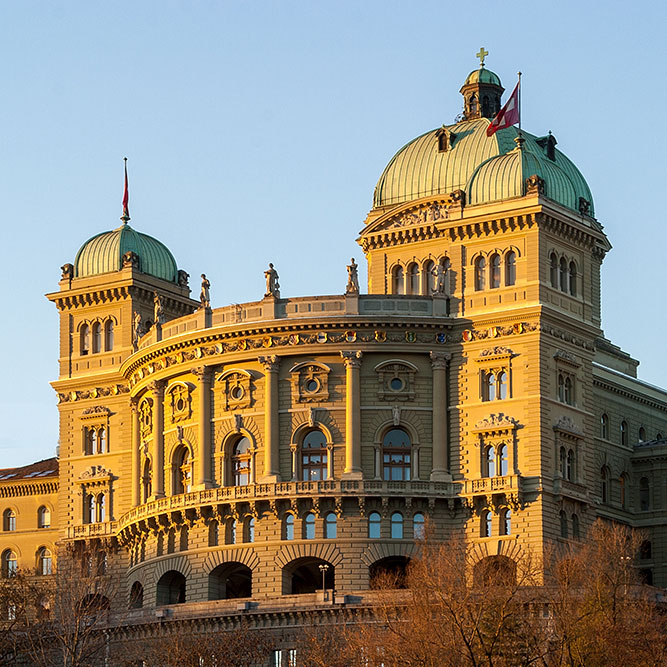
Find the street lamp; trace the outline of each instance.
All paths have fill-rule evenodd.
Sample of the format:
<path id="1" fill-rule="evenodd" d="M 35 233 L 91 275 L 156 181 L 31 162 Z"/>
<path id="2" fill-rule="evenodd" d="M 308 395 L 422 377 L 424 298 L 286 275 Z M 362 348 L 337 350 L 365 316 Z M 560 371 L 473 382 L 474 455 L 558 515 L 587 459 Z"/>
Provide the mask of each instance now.
<path id="1" fill-rule="evenodd" d="M 323 602 L 326 598 L 326 574 L 329 568 L 329 564 L 320 564 L 319 569 L 322 574 L 322 582 L 323 598 Z"/>
<path id="2" fill-rule="evenodd" d="M 624 596 L 627 596 L 628 572 L 628 567 L 632 558 L 629 556 L 621 556 L 620 559 L 623 567 L 624 579 Z"/>

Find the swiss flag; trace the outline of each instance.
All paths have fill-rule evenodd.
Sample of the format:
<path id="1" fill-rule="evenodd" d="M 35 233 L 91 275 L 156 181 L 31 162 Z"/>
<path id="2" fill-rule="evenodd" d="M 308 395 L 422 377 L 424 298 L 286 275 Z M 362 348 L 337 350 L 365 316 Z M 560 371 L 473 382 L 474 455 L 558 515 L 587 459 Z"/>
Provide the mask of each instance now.
<path id="1" fill-rule="evenodd" d="M 495 117 L 487 128 L 486 133 L 488 137 L 492 136 L 497 130 L 507 128 L 519 122 L 520 117 L 519 108 L 519 92 L 520 82 L 518 82 L 508 100 Z"/>
<path id="2" fill-rule="evenodd" d="M 124 191 L 122 203 L 123 211 L 123 217 L 129 218 L 129 190 L 128 186 L 127 163 L 127 158 L 124 158 L 125 164 L 125 174 Z"/>

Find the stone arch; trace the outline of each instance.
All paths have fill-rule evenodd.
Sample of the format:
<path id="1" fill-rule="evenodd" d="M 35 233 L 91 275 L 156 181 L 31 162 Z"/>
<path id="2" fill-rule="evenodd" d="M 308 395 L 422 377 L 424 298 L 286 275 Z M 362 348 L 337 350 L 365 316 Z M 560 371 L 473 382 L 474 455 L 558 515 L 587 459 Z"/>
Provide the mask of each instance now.
<path id="1" fill-rule="evenodd" d="M 413 411 L 405 410 L 401 410 L 400 417 L 397 424 L 393 418 L 383 419 L 373 425 L 374 431 L 373 441 L 376 446 L 381 446 L 384 435 L 387 430 L 394 427 L 404 428 L 410 436 L 413 446 L 420 446 L 420 431 L 422 436 L 424 435 L 421 429 L 414 424 L 419 424 L 419 420 L 414 418 L 417 416 Z"/>
<path id="2" fill-rule="evenodd" d="M 254 549 L 246 548 L 238 549 L 222 549 L 209 553 L 204 561 L 202 569 L 208 573 L 220 565 L 231 562 L 235 562 L 243 564 L 253 571 L 259 567 L 260 559 Z"/>
<path id="3" fill-rule="evenodd" d="M 249 371 L 245 369 L 239 368 L 234 368 L 227 369 L 218 375 L 215 379 L 216 382 L 224 380 L 227 377 L 233 374 L 240 374 L 246 377 L 251 380 L 254 379 L 254 375 Z"/>
<path id="4" fill-rule="evenodd" d="M 414 543 L 394 542 L 382 542 L 378 543 L 371 543 L 361 555 L 361 561 L 368 567 L 378 561 L 388 558 L 402 557 L 411 558 L 416 554 L 418 547 Z"/>
<path id="5" fill-rule="evenodd" d="M 336 566 L 331 562 L 316 556 L 305 556 L 289 562 L 281 569 L 282 581 L 282 595 L 313 593 L 322 589 L 322 583 L 329 590 L 333 590 L 335 586 L 335 574 Z"/>
<path id="6" fill-rule="evenodd" d="M 237 427 L 237 419 L 235 415 L 230 415 L 229 418 L 216 423 L 214 434 L 215 452 L 217 456 L 223 453 L 223 443 L 227 442 L 228 438 L 233 435 L 237 435 L 242 433 L 248 437 L 256 448 L 261 448 L 263 444 L 261 432 L 254 418 L 242 416 L 241 425 Z"/>
<path id="7" fill-rule="evenodd" d="M 199 454 L 197 443 L 197 437 L 195 427 L 190 426 L 179 429 L 175 429 L 165 432 L 164 443 L 164 458 L 165 462 L 173 459 L 174 452 L 179 446 L 184 445 L 189 447 L 193 458 L 197 458 Z"/>
<path id="8" fill-rule="evenodd" d="M 307 430 L 307 428 L 321 428 L 325 434 L 329 443 L 342 442 L 342 435 L 335 418 L 326 408 L 313 407 L 313 412 L 312 427 L 311 424 L 310 411 L 304 410 L 292 413 L 291 426 L 292 430 L 291 443 L 296 442 L 297 431 Z"/>
<path id="9" fill-rule="evenodd" d="M 183 575 L 188 580 L 192 574 L 192 567 L 186 556 L 177 556 L 159 561 L 153 570 L 153 583 L 157 582 L 165 573 L 172 570 L 177 571 Z"/>
<path id="10" fill-rule="evenodd" d="M 303 558 L 313 558 L 329 562 L 336 568 L 343 562 L 343 556 L 338 548 L 332 544 L 324 544 L 311 541 L 299 544 L 290 544 L 283 546 L 275 558 L 275 562 L 277 567 L 282 570 L 288 563 Z"/>
<path id="11" fill-rule="evenodd" d="M 504 259 L 510 252 L 514 252 L 518 258 L 522 256 L 521 250 L 518 246 L 514 245 L 510 245 L 503 250 L 504 251 L 496 250 Z"/>
<path id="12" fill-rule="evenodd" d="M 468 266 L 474 267 L 476 262 L 480 257 L 486 259 L 495 252 L 501 252 L 495 249 L 493 250 L 480 250 L 475 253 L 468 258 Z"/>

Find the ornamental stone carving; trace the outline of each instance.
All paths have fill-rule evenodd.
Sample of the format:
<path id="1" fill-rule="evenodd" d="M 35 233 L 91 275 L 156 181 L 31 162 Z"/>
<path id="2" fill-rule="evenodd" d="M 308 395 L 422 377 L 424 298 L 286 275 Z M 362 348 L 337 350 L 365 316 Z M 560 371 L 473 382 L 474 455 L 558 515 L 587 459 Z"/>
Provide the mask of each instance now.
<path id="1" fill-rule="evenodd" d="M 501 413 L 493 414 L 486 418 L 476 423 L 474 429 L 480 431 L 492 431 L 514 429 L 519 423 L 513 418 Z"/>

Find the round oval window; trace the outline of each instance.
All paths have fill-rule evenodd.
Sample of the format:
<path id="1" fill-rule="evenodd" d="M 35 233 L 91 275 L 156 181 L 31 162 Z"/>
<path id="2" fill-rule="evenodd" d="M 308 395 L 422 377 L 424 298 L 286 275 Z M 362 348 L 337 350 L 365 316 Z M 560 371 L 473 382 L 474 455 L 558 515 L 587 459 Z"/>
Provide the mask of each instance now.
<path id="1" fill-rule="evenodd" d="M 313 393 L 319 390 L 319 382 L 315 379 L 310 379 L 306 381 L 305 386 L 305 390 L 310 393 Z"/>
<path id="2" fill-rule="evenodd" d="M 400 391 L 404 388 L 404 384 L 403 380 L 397 377 L 395 377 L 390 380 L 389 385 L 391 390 L 396 391 Z"/>
<path id="3" fill-rule="evenodd" d="M 231 395 L 233 399 L 238 400 L 242 398 L 244 394 L 244 391 L 242 387 L 237 385 L 238 386 L 234 386 L 231 390 Z"/>

